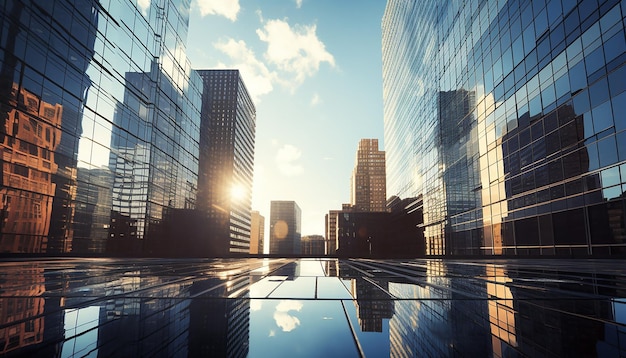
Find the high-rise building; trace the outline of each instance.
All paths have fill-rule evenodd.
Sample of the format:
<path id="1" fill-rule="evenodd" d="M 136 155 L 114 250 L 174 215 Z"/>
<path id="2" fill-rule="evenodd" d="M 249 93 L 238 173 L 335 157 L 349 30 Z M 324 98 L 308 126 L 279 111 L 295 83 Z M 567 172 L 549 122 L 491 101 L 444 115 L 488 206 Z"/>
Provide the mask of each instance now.
<path id="1" fill-rule="evenodd" d="M 300 255 L 301 251 L 301 209 L 295 201 L 271 201 L 270 212 L 270 243 L 270 254 L 289 255 Z"/>
<path id="2" fill-rule="evenodd" d="M 623 115 L 626 111 L 626 47 L 624 19 L 626 6 L 618 1 L 485 1 L 456 2 L 389 0 L 382 20 L 384 118 L 388 192 L 400 199 L 421 198 L 426 254 L 539 255 L 613 255 L 626 253 L 626 121 Z"/>
<path id="3" fill-rule="evenodd" d="M 238 253 L 250 253 L 250 229 L 252 189 L 254 158 L 256 110 L 238 70 L 198 70 L 203 82 L 200 144 L 198 192 L 197 208 L 209 215 L 207 240 L 211 242 L 210 246 L 217 254 Z"/>
<path id="4" fill-rule="evenodd" d="M 250 254 L 264 254 L 264 236 L 265 218 L 257 211 L 251 211 L 250 248 Z"/>
<path id="5" fill-rule="evenodd" d="M 386 211 L 386 184 L 385 161 L 385 152 L 378 149 L 378 139 L 361 139 L 358 146 L 355 161 L 355 166 L 352 173 L 351 180 L 351 203 L 357 211 L 376 212 Z"/>
<path id="6" fill-rule="evenodd" d="M 320 235 L 305 235 L 307 236 L 302 236 L 301 241 L 301 254 L 305 255 L 322 256 L 325 254 L 325 248 L 326 242 L 324 236 Z"/>
<path id="7" fill-rule="evenodd" d="M 190 5 L 188 0 L 159 0 L 148 2 L 123 1 L 59 1 L 7 1 L 0 6 L 1 29 L 0 54 L 0 111 L 3 115 L 0 139 L 0 195 L 0 251 L 19 253 L 101 253 L 105 248 L 114 247 L 133 254 L 150 252 L 154 243 L 149 234 L 162 223 L 164 211 L 195 208 L 197 181 L 201 83 L 184 55 Z"/>

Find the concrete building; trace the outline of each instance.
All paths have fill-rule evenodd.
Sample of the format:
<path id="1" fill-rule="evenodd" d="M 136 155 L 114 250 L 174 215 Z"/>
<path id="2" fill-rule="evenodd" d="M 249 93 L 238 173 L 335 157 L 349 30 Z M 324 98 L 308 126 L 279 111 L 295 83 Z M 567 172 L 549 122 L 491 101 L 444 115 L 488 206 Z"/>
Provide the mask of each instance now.
<path id="1" fill-rule="evenodd" d="M 290 255 L 300 255 L 301 251 L 301 210 L 295 201 L 271 201 L 270 217 L 270 250 L 269 254 Z"/>
<path id="2" fill-rule="evenodd" d="M 354 206 L 357 211 L 376 212 L 381 212 L 386 210 L 386 185 L 385 162 L 385 152 L 378 149 L 378 139 L 361 139 L 358 146 L 355 161 L 355 166 L 352 173 L 351 180 L 351 200 L 350 204 Z"/>
<path id="3" fill-rule="evenodd" d="M 250 244 L 250 254 L 264 254 L 264 235 L 265 221 L 265 217 L 261 215 L 258 211 L 251 211 L 251 221 Z"/>
<path id="4" fill-rule="evenodd" d="M 341 210 L 330 210 L 328 214 L 325 215 L 325 232 L 326 242 L 325 255 L 334 255 L 336 251 L 337 245 L 337 217 L 340 211 Z"/>

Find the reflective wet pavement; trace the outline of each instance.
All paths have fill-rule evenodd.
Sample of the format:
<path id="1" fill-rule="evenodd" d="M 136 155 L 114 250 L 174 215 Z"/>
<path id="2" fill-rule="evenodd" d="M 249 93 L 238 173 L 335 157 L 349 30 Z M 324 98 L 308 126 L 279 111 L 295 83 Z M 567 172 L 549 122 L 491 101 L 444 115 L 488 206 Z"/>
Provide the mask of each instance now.
<path id="1" fill-rule="evenodd" d="M 197 260 L 47 259 L 26 261 L 6 260 L 0 263 L 0 355 L 15 356 L 34 355 L 42 357 L 229 356 L 275 357 L 426 356 L 510 357 L 521 356 L 626 356 L 626 260 L 521 260 L 471 261 L 434 260 L 243 259 Z"/>

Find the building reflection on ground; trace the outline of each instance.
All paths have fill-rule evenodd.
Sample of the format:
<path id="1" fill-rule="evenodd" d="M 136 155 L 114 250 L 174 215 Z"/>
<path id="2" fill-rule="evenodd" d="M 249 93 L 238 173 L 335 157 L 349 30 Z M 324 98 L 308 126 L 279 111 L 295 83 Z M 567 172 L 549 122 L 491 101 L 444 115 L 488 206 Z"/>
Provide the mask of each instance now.
<path id="1" fill-rule="evenodd" d="M 497 263 L 430 260 L 385 261 L 379 260 L 297 259 L 160 260 L 58 259 L 45 261 L 3 262 L 0 277 L 0 354 L 10 356 L 34 354 L 38 356 L 228 356 L 232 357 L 263 356 L 267 354 L 317 356 L 323 353 L 344 355 L 437 356 L 512 356 L 623 355 L 626 349 L 626 288 L 623 284 L 626 271 L 622 261 L 556 261 L 549 267 L 544 260 L 501 260 Z"/>

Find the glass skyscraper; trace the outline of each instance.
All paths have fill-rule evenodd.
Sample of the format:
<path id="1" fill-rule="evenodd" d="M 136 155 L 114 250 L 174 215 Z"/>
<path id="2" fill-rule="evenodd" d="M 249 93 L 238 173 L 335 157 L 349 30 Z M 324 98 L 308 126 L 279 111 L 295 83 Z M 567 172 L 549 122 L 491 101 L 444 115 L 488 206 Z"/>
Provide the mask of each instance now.
<path id="1" fill-rule="evenodd" d="M 269 254 L 278 255 L 301 255 L 301 209 L 295 201 L 271 201 L 270 212 L 269 243 Z"/>
<path id="2" fill-rule="evenodd" d="M 250 249 L 252 185 L 253 179 L 256 119 L 256 109 L 238 70 L 197 70 L 203 82 L 200 140 L 198 195 L 197 207 L 208 215 L 208 244 L 211 252 L 220 255 L 227 255 L 231 253 L 249 253 Z"/>
<path id="3" fill-rule="evenodd" d="M 159 0 L 148 2 L 117 0 L 16 1 L 10 0 L 0 4 L 0 111 L 3 125 L 0 130 L 1 170 L 0 252 L 23 253 L 101 253 L 106 250 L 123 253 L 153 252 L 150 232 L 159 232 L 166 214 L 178 210 L 194 210 L 196 198 L 201 95 L 202 85 L 200 78 L 192 69 L 184 53 L 190 6 L 190 0 Z"/>
<path id="4" fill-rule="evenodd" d="M 626 188 L 626 46 L 624 22 L 626 3 L 614 0 L 550 1 L 427 1 L 389 0 L 382 21 L 384 112 L 388 194 L 402 198 L 421 197 L 423 201 L 423 224 L 427 255 L 475 254 L 492 255 L 617 255 L 626 252 L 625 192 Z"/>

